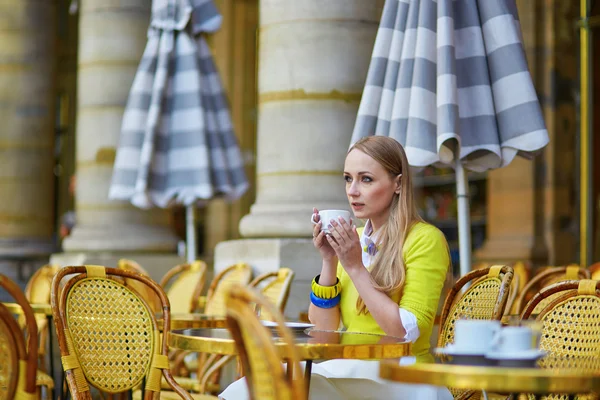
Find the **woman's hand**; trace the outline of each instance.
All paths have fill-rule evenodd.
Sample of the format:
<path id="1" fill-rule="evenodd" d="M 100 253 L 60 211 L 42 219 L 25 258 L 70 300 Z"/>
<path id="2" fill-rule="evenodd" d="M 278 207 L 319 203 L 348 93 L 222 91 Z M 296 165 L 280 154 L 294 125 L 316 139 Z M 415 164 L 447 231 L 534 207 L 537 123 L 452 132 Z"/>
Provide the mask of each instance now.
<path id="1" fill-rule="evenodd" d="M 320 221 L 320 217 L 316 208 L 313 208 L 313 214 L 312 218 L 316 223 L 313 229 L 313 244 L 319 251 L 323 260 L 331 263 L 334 259 L 335 261 L 336 254 L 332 247 L 327 241 L 325 232 L 321 230 L 322 228 L 322 221 Z"/>
<path id="2" fill-rule="evenodd" d="M 362 248 L 359 236 L 354 225 L 350 226 L 341 216 L 338 221 L 331 221 L 331 226 L 329 226 L 330 234 L 326 236 L 331 247 L 334 251 L 343 267 L 349 275 L 360 268 L 364 268 L 362 261 Z"/>

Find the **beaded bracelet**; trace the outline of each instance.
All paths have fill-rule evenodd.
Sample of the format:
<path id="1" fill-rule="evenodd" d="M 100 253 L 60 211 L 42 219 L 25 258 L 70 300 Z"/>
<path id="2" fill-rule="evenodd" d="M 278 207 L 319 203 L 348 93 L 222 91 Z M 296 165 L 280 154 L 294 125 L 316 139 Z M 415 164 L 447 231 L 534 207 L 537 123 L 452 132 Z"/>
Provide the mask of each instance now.
<path id="1" fill-rule="evenodd" d="M 341 285 L 338 278 L 336 278 L 336 283 L 332 286 L 323 286 L 318 284 L 320 275 L 317 275 L 313 280 L 311 284 L 311 289 L 314 294 L 318 297 L 322 299 L 331 299 L 337 297 L 341 292 Z"/>
<path id="2" fill-rule="evenodd" d="M 311 303 L 317 307 L 326 309 L 328 308 L 332 308 L 338 305 L 342 296 L 338 294 L 336 297 L 329 299 L 325 299 L 317 297 L 314 292 L 310 292 L 310 299 Z"/>

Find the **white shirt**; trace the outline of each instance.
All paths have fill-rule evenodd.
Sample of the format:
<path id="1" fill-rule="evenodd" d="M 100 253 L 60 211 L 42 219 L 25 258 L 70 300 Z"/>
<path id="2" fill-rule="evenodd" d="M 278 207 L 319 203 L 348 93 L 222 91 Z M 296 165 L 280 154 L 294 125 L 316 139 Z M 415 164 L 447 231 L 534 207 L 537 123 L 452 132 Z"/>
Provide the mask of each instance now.
<path id="1" fill-rule="evenodd" d="M 368 268 L 373 260 L 376 253 L 374 249 L 377 240 L 376 235 L 373 235 L 373 229 L 369 220 L 368 220 L 362 233 L 360 239 L 361 246 L 363 250 L 362 253 L 362 257 L 363 265 Z M 420 334 L 415 315 L 409 311 L 400 307 L 399 308 L 399 312 L 402 325 L 406 333 L 404 339 L 414 343 L 419 338 Z M 371 245 L 371 254 L 368 250 L 369 245 Z"/>

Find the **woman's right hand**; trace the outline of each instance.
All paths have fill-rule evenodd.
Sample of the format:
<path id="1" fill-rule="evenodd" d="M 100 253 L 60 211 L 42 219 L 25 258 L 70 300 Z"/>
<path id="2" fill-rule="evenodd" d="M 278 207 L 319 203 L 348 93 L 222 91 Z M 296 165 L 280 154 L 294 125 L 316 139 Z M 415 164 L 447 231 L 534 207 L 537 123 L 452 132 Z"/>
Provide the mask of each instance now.
<path id="1" fill-rule="evenodd" d="M 320 219 L 317 208 L 313 208 L 312 220 L 316 222 L 313 229 L 313 242 L 314 246 L 318 249 L 324 261 L 333 261 L 337 255 L 327 240 L 325 232 L 321 230 L 322 226 L 322 222 Z"/>

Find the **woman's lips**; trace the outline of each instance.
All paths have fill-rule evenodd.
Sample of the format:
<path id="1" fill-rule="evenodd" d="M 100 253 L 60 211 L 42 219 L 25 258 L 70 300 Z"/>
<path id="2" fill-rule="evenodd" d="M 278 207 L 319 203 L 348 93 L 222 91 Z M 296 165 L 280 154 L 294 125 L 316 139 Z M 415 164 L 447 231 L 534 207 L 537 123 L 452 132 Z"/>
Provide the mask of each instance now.
<path id="1" fill-rule="evenodd" d="M 362 203 L 352 203 L 352 208 L 356 210 L 360 210 L 360 209 L 364 208 L 364 204 Z"/>

